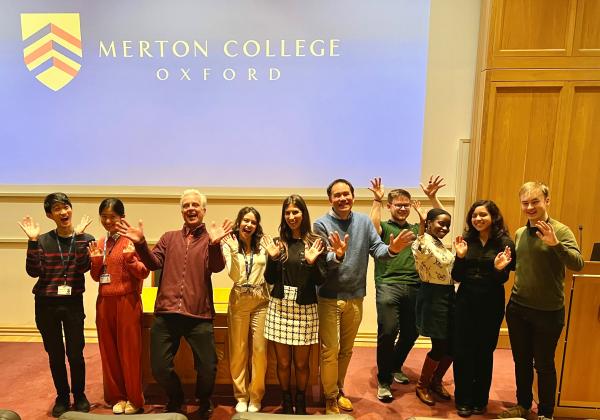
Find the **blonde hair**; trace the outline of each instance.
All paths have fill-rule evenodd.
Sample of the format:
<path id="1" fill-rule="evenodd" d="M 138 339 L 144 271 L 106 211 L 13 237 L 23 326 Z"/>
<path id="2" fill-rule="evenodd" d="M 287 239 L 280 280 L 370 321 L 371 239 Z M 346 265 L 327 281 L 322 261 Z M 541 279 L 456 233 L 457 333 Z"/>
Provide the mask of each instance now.
<path id="1" fill-rule="evenodd" d="M 544 198 L 548 198 L 550 191 L 549 187 L 545 184 L 543 182 L 535 181 L 531 181 L 524 183 L 521 187 L 519 191 L 519 197 L 526 193 L 528 193 L 535 190 L 538 190 L 542 192 L 544 196 Z"/>
<path id="2" fill-rule="evenodd" d="M 202 208 L 206 208 L 207 203 L 207 199 L 205 195 L 201 193 L 196 189 L 187 189 L 185 190 L 184 190 L 180 198 L 180 207 L 183 203 L 184 196 L 185 197 L 190 195 L 194 195 L 198 197 Z"/>

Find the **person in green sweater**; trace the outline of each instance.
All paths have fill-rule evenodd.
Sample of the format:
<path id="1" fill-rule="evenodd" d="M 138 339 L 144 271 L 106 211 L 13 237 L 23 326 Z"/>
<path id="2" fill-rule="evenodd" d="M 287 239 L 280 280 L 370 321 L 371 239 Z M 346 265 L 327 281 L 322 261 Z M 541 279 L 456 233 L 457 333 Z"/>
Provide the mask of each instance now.
<path id="1" fill-rule="evenodd" d="M 534 366 L 538 377 L 538 420 L 552 419 L 555 402 L 557 380 L 554 358 L 556 347 L 564 325 L 564 286 L 565 268 L 576 271 L 582 270 L 584 263 L 574 235 L 567 226 L 549 217 L 548 210 L 550 203 L 549 189 L 545 184 L 538 182 L 526 182 L 519 191 L 521 208 L 528 221 L 526 225 L 517 230 L 515 240 L 517 259 L 515 280 L 510 299 L 506 309 L 506 317 L 515 367 L 517 405 L 508 409 L 500 414 L 499 418 L 526 417 L 530 414 L 533 397 L 532 391 Z"/>
<path id="2" fill-rule="evenodd" d="M 392 259 L 375 259 L 375 276 L 377 323 L 378 327 L 377 338 L 377 359 L 378 377 L 377 397 L 380 401 L 388 402 L 393 399 L 391 387 L 393 381 L 403 384 L 409 384 L 409 378 L 402 372 L 402 367 L 419 334 L 416 327 L 415 305 L 420 282 L 411 248 L 406 248 Z M 390 214 L 390 220 L 381 220 L 381 216 L 385 191 L 381 178 L 373 178 L 369 189 L 373 194 L 373 202 L 369 217 L 384 243 L 389 244 L 390 234 L 398 235 L 403 229 L 409 230 L 416 236 L 419 230 L 419 223 L 412 224 L 407 221 L 410 214 L 411 196 L 409 192 L 403 189 L 394 189 L 388 192 L 386 206 Z M 431 176 L 427 185 L 419 184 L 434 208 L 444 208 L 436 196 L 437 191 L 444 186 L 443 178 Z"/>

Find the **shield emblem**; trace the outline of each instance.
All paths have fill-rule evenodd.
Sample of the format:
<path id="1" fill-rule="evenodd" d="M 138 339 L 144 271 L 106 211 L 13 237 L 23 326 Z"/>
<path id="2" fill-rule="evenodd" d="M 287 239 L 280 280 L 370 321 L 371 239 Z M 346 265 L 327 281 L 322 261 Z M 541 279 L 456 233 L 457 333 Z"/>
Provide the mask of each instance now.
<path id="1" fill-rule="evenodd" d="M 53 90 L 57 91 L 66 85 L 77 75 L 81 67 L 82 53 L 80 18 L 78 13 L 23 13 L 21 17 L 22 38 L 25 44 L 24 49 L 24 60 L 27 67 L 41 83 Z"/>

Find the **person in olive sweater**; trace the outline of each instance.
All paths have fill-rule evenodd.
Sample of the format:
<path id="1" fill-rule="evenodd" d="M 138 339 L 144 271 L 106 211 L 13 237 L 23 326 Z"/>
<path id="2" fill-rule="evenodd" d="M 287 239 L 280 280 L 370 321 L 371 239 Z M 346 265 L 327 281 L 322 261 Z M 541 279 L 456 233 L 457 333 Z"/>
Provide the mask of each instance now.
<path id="1" fill-rule="evenodd" d="M 533 368 L 537 371 L 538 385 L 538 420 L 552 419 L 555 403 L 557 379 L 554 359 L 556 347 L 564 325 L 564 286 L 565 268 L 576 271 L 582 270 L 584 263 L 575 236 L 567 226 L 549 217 L 548 210 L 550 204 L 549 189 L 545 184 L 538 182 L 526 182 L 519 191 L 521 208 L 528 221 L 526 225 L 517 230 L 515 240 L 517 257 L 516 276 L 509 302 L 506 309 L 506 316 L 515 367 L 517 404 L 500 414 L 500 418 L 525 417 L 529 415 L 532 403 Z"/>

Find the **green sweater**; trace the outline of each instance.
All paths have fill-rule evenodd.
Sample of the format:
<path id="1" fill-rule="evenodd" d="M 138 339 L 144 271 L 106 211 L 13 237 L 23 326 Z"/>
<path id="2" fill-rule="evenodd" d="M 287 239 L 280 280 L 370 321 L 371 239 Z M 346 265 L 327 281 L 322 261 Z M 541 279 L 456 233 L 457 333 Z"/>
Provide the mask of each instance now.
<path id="1" fill-rule="evenodd" d="M 573 233 L 567 226 L 555 220 L 549 219 L 548 223 L 552 225 L 559 243 L 555 246 L 548 246 L 534 233 L 537 229 L 529 227 L 529 223 L 517 230 L 515 240 L 517 258 L 515 282 L 512 291 L 511 300 L 520 305 L 539 310 L 548 311 L 561 310 L 564 306 L 564 287 L 565 267 L 575 271 L 582 270 L 584 263 L 579 248 Z"/>
<path id="2" fill-rule="evenodd" d="M 398 255 L 391 259 L 375 259 L 375 284 L 389 283 L 419 284 L 420 279 L 415 267 L 415 262 L 410 246 L 401 251 Z M 396 238 L 402 229 L 407 229 L 418 235 L 419 224 L 407 224 L 400 226 L 392 220 L 380 223 L 382 231 L 380 236 L 384 242 L 389 245 L 390 234 L 394 234 Z"/>

